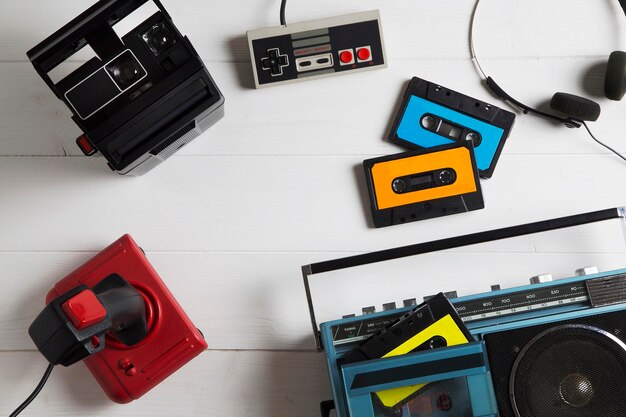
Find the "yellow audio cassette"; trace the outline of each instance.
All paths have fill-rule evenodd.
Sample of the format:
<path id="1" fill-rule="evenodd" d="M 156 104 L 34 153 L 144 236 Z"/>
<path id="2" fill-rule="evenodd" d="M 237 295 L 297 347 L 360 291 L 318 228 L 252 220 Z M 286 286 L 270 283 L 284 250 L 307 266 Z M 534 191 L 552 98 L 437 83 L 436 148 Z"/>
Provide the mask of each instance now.
<path id="1" fill-rule="evenodd" d="M 407 152 L 363 161 L 371 205 L 373 221 L 376 227 L 382 227 L 485 208 L 476 162 L 471 141 L 464 141 L 461 143 Z"/>
<path id="2" fill-rule="evenodd" d="M 359 362 L 367 360 L 392 357 L 427 350 L 440 348 L 468 343 L 474 340 L 453 306 L 447 299 L 443 293 L 439 293 L 405 314 L 387 327 L 365 341 L 355 349 L 346 354 L 342 364 Z M 394 408 L 406 403 L 416 397 L 428 384 L 415 385 L 375 392 L 379 404 L 386 408 Z"/>

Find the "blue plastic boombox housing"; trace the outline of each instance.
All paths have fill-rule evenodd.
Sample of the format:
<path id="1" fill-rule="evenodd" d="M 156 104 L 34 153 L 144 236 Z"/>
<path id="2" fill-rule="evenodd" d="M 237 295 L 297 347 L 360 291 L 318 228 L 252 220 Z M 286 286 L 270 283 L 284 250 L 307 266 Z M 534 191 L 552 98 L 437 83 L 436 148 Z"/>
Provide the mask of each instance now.
<path id="1" fill-rule="evenodd" d="M 355 256 L 304 266 L 303 271 L 313 326 L 319 350 L 324 349 L 334 400 L 322 402 L 322 415 L 326 417 L 335 408 L 337 417 L 504 417 L 591 415 L 623 415 L 626 368 L 626 269 L 599 273 L 592 268 L 577 271 L 577 276 L 553 281 L 537 277 L 535 284 L 463 297 L 447 294 L 459 315 L 476 340 L 466 344 L 347 364 L 341 363 L 344 356 L 365 340 L 412 310 L 412 306 L 325 322 L 317 327 L 309 277 L 313 275 L 429 252 L 618 218 L 624 224 L 624 208 L 616 208 L 572 216 Z M 423 384 L 428 384 L 408 401 L 388 409 L 377 402 L 375 392 Z M 582 411 L 588 414 L 571 414 Z"/>

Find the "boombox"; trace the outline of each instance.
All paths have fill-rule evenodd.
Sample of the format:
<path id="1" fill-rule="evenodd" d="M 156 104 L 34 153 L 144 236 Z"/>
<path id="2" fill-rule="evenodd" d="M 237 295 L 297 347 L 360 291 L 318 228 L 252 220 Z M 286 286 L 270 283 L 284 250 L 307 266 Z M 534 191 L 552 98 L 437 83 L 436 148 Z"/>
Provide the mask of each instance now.
<path id="1" fill-rule="evenodd" d="M 38 73 L 48 86 L 72 111 L 74 121 L 84 133 L 75 142 L 87 157 L 99 153 L 105 157 L 110 168 L 120 174 L 141 175 L 150 170 L 190 142 L 224 116 L 224 98 L 188 38 L 182 35 L 159 0 L 101 0 L 29 51 L 27 55 Z M 54 79 L 56 70 L 68 65 L 67 61 L 87 45 L 96 54 L 62 79 Z M 144 5 L 157 9 L 152 15 L 127 32 L 127 26 Z"/>
<path id="2" fill-rule="evenodd" d="M 302 269 L 317 348 L 324 351 L 334 399 L 321 404 L 322 416 L 329 417 L 333 408 L 339 417 L 536 417 L 623 416 L 626 405 L 626 269 L 598 272 L 597 267 L 580 268 L 569 278 L 554 279 L 548 274 L 532 277 L 530 285 L 504 289 L 494 285 L 491 292 L 460 297 L 454 292 L 425 297 L 425 302 L 418 306 L 415 298 L 403 300 L 402 306 L 387 302 L 379 313 L 374 306 L 362 308 L 362 315 L 351 315 L 317 324 L 320 307 L 330 302 L 313 302 L 319 293 L 311 276 L 329 274 L 335 279 L 357 274 L 349 288 L 355 292 L 355 282 L 365 283 L 368 278 L 362 268 L 376 265 L 375 274 L 380 276 L 391 260 L 403 261 L 410 256 L 576 226 L 616 222 L 624 226 L 625 208 L 615 208 L 440 240 L 307 265 Z M 331 278 L 326 284 L 335 285 Z"/>

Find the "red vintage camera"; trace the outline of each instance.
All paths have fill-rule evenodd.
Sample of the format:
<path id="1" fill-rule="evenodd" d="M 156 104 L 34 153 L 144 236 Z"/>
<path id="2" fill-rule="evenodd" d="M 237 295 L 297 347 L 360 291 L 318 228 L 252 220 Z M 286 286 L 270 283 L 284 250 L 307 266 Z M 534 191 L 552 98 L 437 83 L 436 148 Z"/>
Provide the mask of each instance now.
<path id="1" fill-rule="evenodd" d="M 203 335 L 192 323 L 146 258 L 142 250 L 129 235 L 125 235 L 57 283 L 48 294 L 46 300 L 47 306 L 30 327 L 29 332 L 38 348 L 52 364 L 70 365 L 82 359 L 110 399 L 118 403 L 127 403 L 140 397 L 207 348 Z"/>

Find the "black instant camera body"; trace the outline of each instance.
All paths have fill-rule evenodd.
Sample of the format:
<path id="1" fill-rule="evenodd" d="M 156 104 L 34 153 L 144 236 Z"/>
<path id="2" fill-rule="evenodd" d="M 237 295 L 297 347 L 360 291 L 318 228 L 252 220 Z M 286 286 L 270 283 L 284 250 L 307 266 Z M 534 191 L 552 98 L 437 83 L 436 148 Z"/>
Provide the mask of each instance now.
<path id="1" fill-rule="evenodd" d="M 87 156 L 99 152 L 106 158 L 111 169 L 121 174 L 142 175 L 173 154 L 223 117 L 224 98 L 188 39 L 179 32 L 159 0 L 153 0 L 159 10 L 120 38 L 112 27 L 148 1 L 146 0 L 101 0 L 27 53 L 36 70 L 52 90 L 73 112 L 72 118 L 84 133 L 76 142 Z M 92 48 L 96 55 L 55 84 L 48 73 L 72 56 L 87 44 Z"/>

